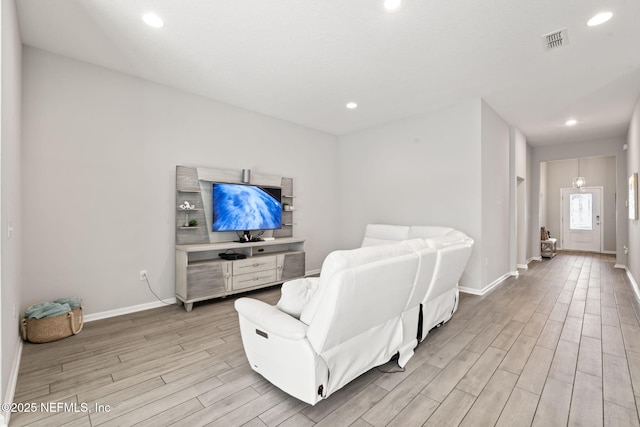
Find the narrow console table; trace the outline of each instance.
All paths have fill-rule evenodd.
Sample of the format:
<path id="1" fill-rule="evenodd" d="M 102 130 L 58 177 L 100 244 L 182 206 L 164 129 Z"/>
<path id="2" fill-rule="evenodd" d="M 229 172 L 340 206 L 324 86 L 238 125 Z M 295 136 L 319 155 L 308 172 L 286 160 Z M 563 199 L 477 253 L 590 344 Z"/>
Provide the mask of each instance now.
<path id="1" fill-rule="evenodd" d="M 236 242 L 176 245 L 176 298 L 183 303 L 186 311 L 191 311 L 194 302 L 210 299 L 261 288 L 304 276 L 305 272 L 305 256 L 303 239 L 289 237 L 266 241 L 242 243 Z M 227 260 L 220 258 L 220 253 L 233 253 L 245 255 L 245 259 Z"/>

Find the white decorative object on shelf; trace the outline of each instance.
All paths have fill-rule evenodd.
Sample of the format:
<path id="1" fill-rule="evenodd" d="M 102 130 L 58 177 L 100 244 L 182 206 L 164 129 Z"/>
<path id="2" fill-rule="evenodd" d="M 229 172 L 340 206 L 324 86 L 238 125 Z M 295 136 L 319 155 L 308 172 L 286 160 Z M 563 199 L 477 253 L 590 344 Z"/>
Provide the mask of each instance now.
<path id="1" fill-rule="evenodd" d="M 187 201 L 185 201 L 183 205 L 182 203 L 179 207 L 183 210 L 191 210 L 195 209 L 195 205 L 193 204 L 191 204 Z"/>

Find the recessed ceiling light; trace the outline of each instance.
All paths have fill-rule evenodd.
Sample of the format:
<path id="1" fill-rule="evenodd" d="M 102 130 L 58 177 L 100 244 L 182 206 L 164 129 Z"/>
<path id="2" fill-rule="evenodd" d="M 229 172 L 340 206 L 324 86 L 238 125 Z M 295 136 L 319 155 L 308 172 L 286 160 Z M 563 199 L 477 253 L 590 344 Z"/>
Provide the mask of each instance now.
<path id="1" fill-rule="evenodd" d="M 611 17 L 614 15 L 610 12 L 603 12 L 596 15 L 590 19 L 587 23 L 587 25 L 591 27 L 599 25 L 604 23 L 611 19 Z"/>
<path id="2" fill-rule="evenodd" d="M 346 104 L 346 107 L 349 109 L 356 109 L 357 107 L 357 103 L 353 102 L 350 102 Z"/>
<path id="3" fill-rule="evenodd" d="M 155 28 L 160 28 L 164 26 L 164 23 L 162 19 L 157 15 L 153 13 L 146 13 L 148 14 L 143 15 L 142 20 L 149 26 Z"/>
<path id="4" fill-rule="evenodd" d="M 570 119 L 565 122 L 565 125 L 569 126 L 573 126 L 577 124 L 577 120 L 575 119 Z"/>
<path id="5" fill-rule="evenodd" d="M 389 10 L 393 10 L 397 9 L 400 5 L 401 4 L 401 0 L 385 0 L 384 3 L 384 5 L 385 9 Z"/>

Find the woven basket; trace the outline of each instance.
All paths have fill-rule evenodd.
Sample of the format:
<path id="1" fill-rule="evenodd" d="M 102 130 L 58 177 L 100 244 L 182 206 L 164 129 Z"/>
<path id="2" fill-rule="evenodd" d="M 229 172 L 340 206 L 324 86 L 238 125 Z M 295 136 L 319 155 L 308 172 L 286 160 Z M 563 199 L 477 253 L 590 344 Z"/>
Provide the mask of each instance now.
<path id="1" fill-rule="evenodd" d="M 34 343 L 44 343 L 59 340 L 79 333 L 83 329 L 82 307 L 80 306 L 66 313 L 55 316 L 38 319 L 26 318 L 22 318 L 22 335 L 23 339 Z"/>

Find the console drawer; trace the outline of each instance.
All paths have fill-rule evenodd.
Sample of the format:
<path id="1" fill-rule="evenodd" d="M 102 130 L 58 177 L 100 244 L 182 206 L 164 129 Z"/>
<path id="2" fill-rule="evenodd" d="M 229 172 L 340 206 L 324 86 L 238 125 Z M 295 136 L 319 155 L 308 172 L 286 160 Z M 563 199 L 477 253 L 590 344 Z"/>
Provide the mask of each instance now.
<path id="1" fill-rule="evenodd" d="M 261 271 L 257 271 L 245 274 L 238 274 L 233 276 L 233 285 L 232 283 L 233 290 L 237 290 L 242 289 L 255 287 L 269 283 L 274 282 L 277 280 L 275 267 L 274 269 Z"/>
<path id="2" fill-rule="evenodd" d="M 233 273 L 234 275 L 247 274 L 267 270 L 276 270 L 276 256 L 259 256 L 257 257 L 253 257 L 241 260 L 237 260 L 233 262 Z"/>

